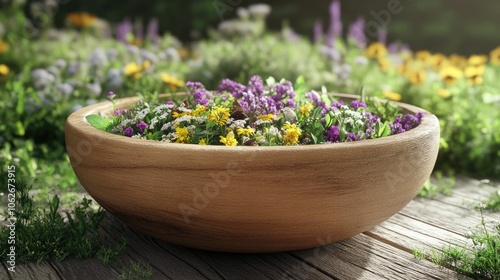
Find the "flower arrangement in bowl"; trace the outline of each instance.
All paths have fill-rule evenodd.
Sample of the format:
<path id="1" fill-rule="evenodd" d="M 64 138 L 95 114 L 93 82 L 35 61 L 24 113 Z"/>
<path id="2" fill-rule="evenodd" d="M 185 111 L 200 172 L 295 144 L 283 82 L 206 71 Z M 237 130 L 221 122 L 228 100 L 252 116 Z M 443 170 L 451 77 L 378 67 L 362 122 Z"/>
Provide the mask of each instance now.
<path id="1" fill-rule="evenodd" d="M 439 124 L 437 118 L 428 112 L 407 104 L 391 103 L 349 95 L 331 95 L 304 90 L 302 83 L 279 82 L 253 77 L 247 86 L 224 79 L 216 92 L 206 90 L 201 83 L 187 82 L 188 94 L 165 95 L 148 102 L 138 97 L 114 100 L 114 93 L 109 96 L 112 101 L 89 106 L 72 114 L 66 122 L 66 140 L 68 153 L 74 170 L 82 185 L 104 208 L 133 228 L 157 238 L 189 247 L 228 252 L 274 252 L 308 248 L 323 245 L 318 240 L 338 241 L 354 236 L 384 221 L 404 207 L 419 191 L 432 172 L 439 148 Z"/>

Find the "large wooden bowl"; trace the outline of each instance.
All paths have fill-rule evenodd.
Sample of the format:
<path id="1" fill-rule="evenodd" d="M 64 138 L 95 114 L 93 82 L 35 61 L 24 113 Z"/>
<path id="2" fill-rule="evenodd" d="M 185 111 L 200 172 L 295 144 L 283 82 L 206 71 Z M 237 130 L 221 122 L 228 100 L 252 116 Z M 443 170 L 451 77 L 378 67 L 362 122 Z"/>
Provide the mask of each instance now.
<path id="1" fill-rule="evenodd" d="M 440 134 L 438 119 L 433 115 L 412 105 L 398 104 L 409 112 L 425 112 L 420 126 L 406 133 L 379 139 L 358 142 L 290 147 L 235 147 L 168 144 L 147 140 L 133 139 L 100 131 L 88 124 L 84 117 L 90 114 L 109 113 L 113 110 L 110 101 L 83 108 L 69 116 L 66 123 L 66 146 L 73 168 L 80 182 L 94 199 L 108 211 L 134 229 L 153 237 L 189 247 L 226 252 L 274 252 L 309 248 L 349 238 L 369 229 L 394 215 L 415 197 L 430 175 L 437 158 Z M 131 107 L 139 98 L 129 98 L 116 101 L 117 108 Z M 343 98 L 356 98 L 349 95 L 342 95 Z"/>

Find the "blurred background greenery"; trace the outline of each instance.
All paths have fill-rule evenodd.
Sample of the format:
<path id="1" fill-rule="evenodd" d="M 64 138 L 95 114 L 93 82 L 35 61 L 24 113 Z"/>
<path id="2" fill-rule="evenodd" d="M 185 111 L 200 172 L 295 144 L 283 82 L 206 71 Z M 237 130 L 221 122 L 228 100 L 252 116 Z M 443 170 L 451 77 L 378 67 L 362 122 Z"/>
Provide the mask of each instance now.
<path id="1" fill-rule="evenodd" d="M 399 2 L 403 9 L 400 13 L 391 16 L 390 22 L 387 26 L 389 30 L 389 41 L 398 40 L 409 44 L 413 50 L 426 49 L 435 52 L 470 54 L 479 53 L 486 53 L 498 45 L 500 21 L 499 13 L 500 2 L 489 0 L 463 1 L 451 0 L 423 0 L 419 1 L 405 0 L 352 0 L 342 2 L 342 18 L 344 22 L 344 29 L 359 16 L 364 16 L 367 22 L 376 20 L 372 14 L 386 9 L 391 1 Z M 54 19 L 57 26 L 62 26 L 67 12 L 88 12 L 115 23 L 127 18 L 146 21 L 150 18 L 158 17 L 162 31 L 168 31 L 185 42 L 206 34 L 207 26 L 217 26 L 222 19 L 234 18 L 237 6 L 248 6 L 249 4 L 266 2 L 274 8 L 268 20 L 268 25 L 271 29 L 280 30 L 286 18 L 290 26 L 296 31 L 303 35 L 312 37 L 315 20 L 321 20 L 326 28 L 329 20 L 329 12 L 327 8 L 331 1 L 327 0 L 308 1 L 288 0 L 261 1 L 251 0 L 206 0 L 188 1 L 180 0 L 158 1 L 132 1 L 100 0 L 78 1 L 58 0 L 59 10 Z"/>

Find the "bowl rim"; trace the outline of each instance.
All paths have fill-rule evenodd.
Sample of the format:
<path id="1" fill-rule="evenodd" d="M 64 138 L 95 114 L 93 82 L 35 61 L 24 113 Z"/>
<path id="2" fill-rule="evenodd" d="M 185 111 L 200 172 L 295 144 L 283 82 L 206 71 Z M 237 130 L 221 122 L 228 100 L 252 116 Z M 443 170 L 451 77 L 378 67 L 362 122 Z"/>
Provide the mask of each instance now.
<path id="1" fill-rule="evenodd" d="M 139 149 L 144 148 L 150 148 L 153 146 L 157 149 L 167 150 L 172 149 L 178 150 L 179 149 L 196 152 L 211 151 L 235 153 L 256 152 L 266 152 L 293 151 L 302 152 L 322 150 L 349 149 L 353 149 L 361 147 L 373 147 L 411 141 L 416 138 L 420 137 L 424 134 L 428 134 L 439 128 L 439 121 L 435 115 L 419 107 L 405 103 L 392 101 L 399 107 L 414 114 L 418 112 L 424 113 L 421 123 L 418 127 L 403 133 L 380 138 L 361 141 L 335 143 L 329 144 L 325 143 L 321 144 L 290 146 L 235 146 L 231 147 L 215 145 L 182 144 L 174 143 L 162 143 L 152 140 L 132 138 L 100 130 L 90 125 L 86 119 L 88 115 L 109 111 L 114 104 L 109 101 L 104 101 L 99 103 L 93 104 L 80 109 L 69 115 L 66 121 L 66 134 L 69 126 L 89 136 L 114 142 L 126 142 L 135 146 Z M 132 105 L 142 99 L 139 95 L 132 97 L 127 97 L 114 100 L 116 108 L 123 108 Z M 359 100 L 361 96 L 357 95 L 340 93 L 328 93 L 336 97 Z M 173 94 L 160 94 L 159 97 L 167 97 Z"/>

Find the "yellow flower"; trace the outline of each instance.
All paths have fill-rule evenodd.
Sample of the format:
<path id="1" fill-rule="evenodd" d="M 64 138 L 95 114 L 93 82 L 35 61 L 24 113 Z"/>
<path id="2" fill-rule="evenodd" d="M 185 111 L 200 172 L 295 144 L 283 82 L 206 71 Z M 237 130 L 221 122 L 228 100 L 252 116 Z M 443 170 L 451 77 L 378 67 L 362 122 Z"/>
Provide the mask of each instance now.
<path id="1" fill-rule="evenodd" d="M 401 94 L 395 92 L 389 91 L 384 91 L 384 93 L 383 93 L 385 97 L 394 101 L 401 101 L 402 98 Z"/>
<path id="2" fill-rule="evenodd" d="M 469 79 L 468 80 L 469 85 L 479 85 L 483 83 L 483 76 L 485 69 L 484 65 L 483 65 L 475 67 L 471 66 L 467 67 L 464 72 L 465 76 Z"/>
<path id="3" fill-rule="evenodd" d="M 192 116 L 197 117 L 198 117 L 202 114 L 207 111 L 207 110 L 206 106 L 198 104 L 192 112 Z"/>
<path id="4" fill-rule="evenodd" d="M 493 65 L 500 65 L 500 46 L 490 52 L 490 60 Z"/>
<path id="5" fill-rule="evenodd" d="M 417 70 L 419 71 L 412 71 L 408 73 L 408 77 L 410 81 L 413 85 L 420 85 L 424 83 L 425 83 L 426 77 L 426 72 L 422 70 Z"/>
<path id="6" fill-rule="evenodd" d="M 187 127 L 183 127 L 183 128 L 178 127 L 177 126 L 176 131 L 173 135 L 177 137 L 176 143 L 186 143 L 188 139 L 189 135 L 189 131 L 188 131 Z"/>
<path id="7" fill-rule="evenodd" d="M 302 131 L 296 124 L 292 124 L 286 123 L 283 127 L 285 131 L 284 139 L 287 145 L 293 145 L 297 144 L 302 133 Z"/>
<path id="8" fill-rule="evenodd" d="M 176 119 L 184 116 L 189 115 L 189 112 L 173 112 L 172 115 L 172 117 Z"/>
<path id="9" fill-rule="evenodd" d="M 379 60 L 378 58 L 378 63 L 379 67 L 382 72 L 387 72 L 389 68 L 389 62 L 388 60 L 384 58 L 380 58 Z"/>
<path id="10" fill-rule="evenodd" d="M 276 119 L 276 115 L 272 114 L 268 114 L 266 115 L 262 115 L 258 116 L 258 119 L 264 121 L 270 122 L 275 119 Z"/>
<path id="11" fill-rule="evenodd" d="M 422 51 L 417 51 L 415 55 L 416 59 L 417 59 L 423 62 L 428 62 L 430 58 L 431 60 L 432 54 L 427 50 L 420 50 Z"/>
<path id="12" fill-rule="evenodd" d="M 229 108 L 221 107 L 222 106 L 217 106 L 213 108 L 212 107 L 208 120 L 215 123 L 219 126 L 222 126 L 226 124 L 228 120 L 230 115 L 229 110 L 230 112 Z"/>
<path id="13" fill-rule="evenodd" d="M 92 26 L 97 21 L 97 17 L 95 15 L 84 12 L 83 13 L 79 13 L 73 12 L 74 13 L 69 13 L 66 18 L 68 22 L 75 26 L 79 28 L 87 28 Z"/>
<path id="14" fill-rule="evenodd" d="M 197 144 L 202 145 L 207 145 L 207 139 L 204 138 L 198 141 L 200 142 Z"/>
<path id="15" fill-rule="evenodd" d="M 140 65 L 134 62 L 127 64 L 124 69 L 124 74 L 128 77 L 132 77 L 135 79 L 140 79 L 142 76 L 143 67 Z"/>
<path id="16" fill-rule="evenodd" d="M 462 71 L 459 69 L 455 67 L 451 66 L 449 66 L 440 71 L 441 79 L 442 77 L 443 82 L 449 85 L 451 85 L 455 84 L 456 80 L 462 77 L 463 75 Z"/>
<path id="17" fill-rule="evenodd" d="M 432 66 L 435 70 L 437 70 L 441 69 L 449 64 L 449 62 L 447 58 L 444 54 L 438 53 L 431 57 L 430 62 Z"/>
<path id="18" fill-rule="evenodd" d="M 0 54 L 2 54 L 8 51 L 9 50 L 9 46 L 8 43 L 2 40 L 0 40 Z"/>
<path id="19" fill-rule="evenodd" d="M 438 94 L 441 98 L 446 99 L 450 97 L 451 96 L 451 92 L 448 90 L 441 88 L 438 89 Z"/>
<path id="20" fill-rule="evenodd" d="M 399 74 L 406 74 L 408 71 L 411 61 L 409 60 L 404 60 L 403 63 L 398 66 L 396 70 Z"/>
<path id="21" fill-rule="evenodd" d="M 220 136 L 220 142 L 225 145 L 228 146 L 236 146 L 238 144 L 234 134 L 233 131 L 229 131 L 226 137 Z"/>
<path id="22" fill-rule="evenodd" d="M 468 64 L 471 66 L 477 66 L 484 65 L 487 61 L 487 56 L 485 55 L 472 55 L 468 60 Z"/>
<path id="23" fill-rule="evenodd" d="M 237 134 L 240 135 L 246 136 L 248 137 L 252 136 L 255 132 L 255 129 L 253 128 L 238 128 L 237 130 Z"/>
<path id="24" fill-rule="evenodd" d="M 300 109 L 302 116 L 308 117 L 306 116 L 308 116 L 310 112 L 314 107 L 311 103 L 309 103 L 305 105 L 300 107 Z"/>
<path id="25" fill-rule="evenodd" d="M 384 44 L 383 44 L 379 42 L 375 42 L 375 43 L 370 44 L 370 46 L 366 49 L 365 54 L 368 58 L 378 59 L 384 57 L 387 53 L 387 49 Z"/>
<path id="26" fill-rule="evenodd" d="M 8 66 L 4 64 L 0 64 L 0 77 L 4 77 L 8 75 L 9 75 L 10 71 L 9 67 Z"/>
<path id="27" fill-rule="evenodd" d="M 178 88 L 182 87 L 186 86 L 185 85 L 184 81 L 180 79 L 170 75 L 166 73 L 162 73 L 161 76 L 162 81 L 173 91 L 176 91 Z"/>
<path id="28" fill-rule="evenodd" d="M 452 54 L 449 58 L 449 62 L 450 62 L 452 66 L 454 66 L 458 68 L 464 68 L 467 64 L 467 58 L 461 55 L 456 54 Z"/>

